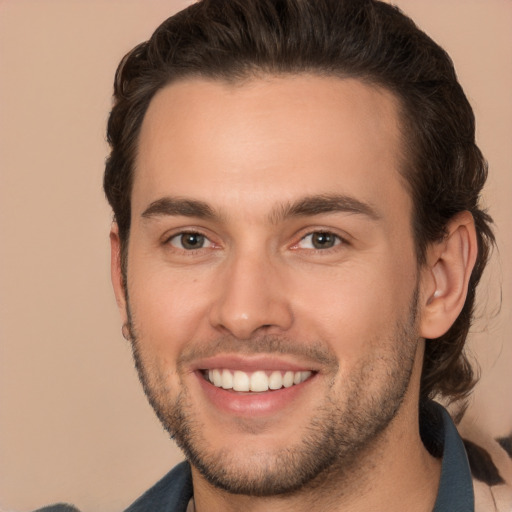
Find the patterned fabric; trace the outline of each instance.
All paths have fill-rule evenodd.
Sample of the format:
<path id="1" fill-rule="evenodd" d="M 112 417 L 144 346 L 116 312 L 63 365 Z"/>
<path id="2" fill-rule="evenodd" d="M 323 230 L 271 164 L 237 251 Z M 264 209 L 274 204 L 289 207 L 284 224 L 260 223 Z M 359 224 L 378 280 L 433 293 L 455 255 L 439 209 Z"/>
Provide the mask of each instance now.
<path id="1" fill-rule="evenodd" d="M 461 425 L 461 439 L 448 413 L 439 405 L 432 403 L 434 415 L 424 416 L 421 426 L 422 437 L 427 448 L 434 454 L 443 455 L 443 465 L 440 486 L 434 512 L 512 512 L 512 434 L 494 439 L 479 432 L 471 426 Z M 193 512 L 193 493 L 190 467 L 187 462 L 182 462 L 130 506 L 125 512 Z M 34 512 L 80 512 L 70 505 L 54 505 L 40 509 Z M 473 488 L 475 496 L 473 504 Z"/>
<path id="2" fill-rule="evenodd" d="M 504 437 L 493 438 L 470 427 L 462 427 L 461 432 L 471 469 L 475 494 L 475 512 L 512 512 L 512 433 Z"/>

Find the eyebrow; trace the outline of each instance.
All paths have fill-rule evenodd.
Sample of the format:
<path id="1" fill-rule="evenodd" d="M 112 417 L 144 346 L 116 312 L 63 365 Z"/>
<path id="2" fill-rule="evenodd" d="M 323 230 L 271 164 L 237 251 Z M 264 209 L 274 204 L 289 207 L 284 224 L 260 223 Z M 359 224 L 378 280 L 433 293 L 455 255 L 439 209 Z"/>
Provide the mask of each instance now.
<path id="1" fill-rule="evenodd" d="M 149 218 L 161 216 L 176 216 L 195 217 L 205 219 L 213 219 L 218 217 L 218 216 L 212 207 L 206 202 L 197 200 L 175 197 L 164 197 L 151 203 L 144 211 L 141 216 L 144 218 Z"/>
<path id="2" fill-rule="evenodd" d="M 303 197 L 296 201 L 276 206 L 269 215 L 270 222 L 276 224 L 289 218 L 312 216 L 340 212 L 363 215 L 373 220 L 378 220 L 382 217 L 373 206 L 350 196 L 337 194 L 322 194 Z M 185 198 L 166 196 L 151 203 L 140 215 L 144 218 L 150 218 L 164 216 L 181 216 L 212 220 L 218 220 L 221 216 L 214 208 L 204 201 Z"/>
<path id="3" fill-rule="evenodd" d="M 277 208 L 271 213 L 270 218 L 271 222 L 277 223 L 290 217 L 297 217 L 321 215 L 322 214 L 339 212 L 362 215 L 374 220 L 378 220 L 382 217 L 373 206 L 367 203 L 350 196 L 337 194 L 320 194 L 305 197 L 297 201 L 282 205 Z"/>

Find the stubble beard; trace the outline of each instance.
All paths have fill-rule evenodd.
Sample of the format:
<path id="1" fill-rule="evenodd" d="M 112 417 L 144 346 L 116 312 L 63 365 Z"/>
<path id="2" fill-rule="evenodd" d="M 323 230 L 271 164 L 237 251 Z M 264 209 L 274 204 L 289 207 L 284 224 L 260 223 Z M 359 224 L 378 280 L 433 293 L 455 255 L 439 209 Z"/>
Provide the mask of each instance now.
<path id="1" fill-rule="evenodd" d="M 304 428 L 301 440 L 297 443 L 269 453 L 254 454 L 250 459 L 241 459 L 235 445 L 228 450 L 209 445 L 203 434 L 208 427 L 198 419 L 187 390 L 184 386 L 173 402 L 169 399 L 170 394 L 163 374 L 158 374 L 145 363 L 133 323 L 130 318 L 131 342 L 136 369 L 148 400 L 162 424 L 183 451 L 187 459 L 210 484 L 229 493 L 263 497 L 286 495 L 318 486 L 325 487 L 330 480 L 339 486 L 342 481 L 351 479 L 363 457 L 374 450 L 380 438 L 397 414 L 408 390 L 415 359 L 418 339 L 416 323 L 417 296 L 416 292 L 407 318 L 398 323 L 391 339 L 378 342 L 389 349 L 364 361 L 347 376 L 340 398 L 334 392 L 324 397 L 322 402 L 310 416 L 309 424 Z M 374 394 L 368 394 L 377 375 L 384 382 Z M 272 338 L 267 341 L 268 345 L 277 346 L 280 339 Z"/>

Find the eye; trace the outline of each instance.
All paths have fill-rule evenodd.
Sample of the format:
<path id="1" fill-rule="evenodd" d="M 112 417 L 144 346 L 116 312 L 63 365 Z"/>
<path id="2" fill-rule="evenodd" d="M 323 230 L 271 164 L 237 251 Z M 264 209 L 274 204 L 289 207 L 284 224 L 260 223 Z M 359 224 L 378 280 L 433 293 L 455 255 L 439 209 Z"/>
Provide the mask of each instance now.
<path id="1" fill-rule="evenodd" d="M 212 243 L 208 238 L 203 235 L 199 233 L 193 232 L 185 232 L 174 236 L 169 239 L 168 243 L 174 247 L 187 251 L 194 250 L 211 247 Z"/>
<path id="2" fill-rule="evenodd" d="M 314 249 L 316 250 L 329 249 L 337 245 L 341 244 L 342 241 L 340 237 L 330 232 L 321 231 L 317 231 L 309 234 L 303 237 L 296 246 L 302 249 Z"/>

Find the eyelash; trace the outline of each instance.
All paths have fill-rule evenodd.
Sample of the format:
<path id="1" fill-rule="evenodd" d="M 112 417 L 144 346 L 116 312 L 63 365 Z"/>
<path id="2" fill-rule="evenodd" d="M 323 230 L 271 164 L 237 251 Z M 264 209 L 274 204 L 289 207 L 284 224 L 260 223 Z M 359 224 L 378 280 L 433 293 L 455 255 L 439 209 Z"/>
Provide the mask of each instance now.
<path id="1" fill-rule="evenodd" d="M 173 246 L 175 249 L 180 250 L 187 253 L 192 254 L 203 249 L 207 249 L 214 245 L 210 238 L 204 234 L 198 231 L 188 230 L 176 233 L 169 237 L 164 241 L 164 244 Z M 209 244 L 207 247 L 202 246 L 198 248 L 187 249 L 184 247 L 178 247 L 171 242 L 176 239 L 181 239 L 182 241 L 184 236 L 194 236 L 203 238 L 205 242 Z"/>
<path id="2" fill-rule="evenodd" d="M 316 230 L 310 231 L 303 235 L 298 242 L 292 245 L 289 249 L 296 250 L 302 250 L 313 251 L 316 253 L 328 253 L 342 245 L 348 245 L 346 239 L 331 231 L 327 230 L 318 229 Z M 191 230 L 187 230 L 171 235 L 164 240 L 164 245 L 170 245 L 174 248 L 188 254 L 193 254 L 203 249 L 215 248 L 215 243 L 206 235 L 199 231 Z M 298 247 L 300 244 L 309 237 L 313 237 L 315 235 L 322 235 L 335 238 L 332 246 L 324 248 L 313 247 L 305 248 Z M 208 245 L 206 247 L 203 245 L 197 248 L 188 248 L 183 247 L 183 237 L 188 236 L 194 236 L 203 238 Z M 172 243 L 173 240 L 178 240 L 181 239 L 180 247 Z M 311 242 L 313 246 L 315 242 Z"/>
<path id="3" fill-rule="evenodd" d="M 300 244 L 309 237 L 313 237 L 315 235 L 322 235 L 334 238 L 334 242 L 332 246 L 324 248 L 311 247 L 303 250 L 313 251 L 316 253 L 329 253 L 336 250 L 340 246 L 349 245 L 345 238 L 331 231 L 322 229 L 315 229 L 317 230 L 310 231 L 301 237 L 299 241 L 292 246 L 291 249 L 296 250 L 301 250 Z M 314 244 L 313 240 L 311 243 Z"/>

